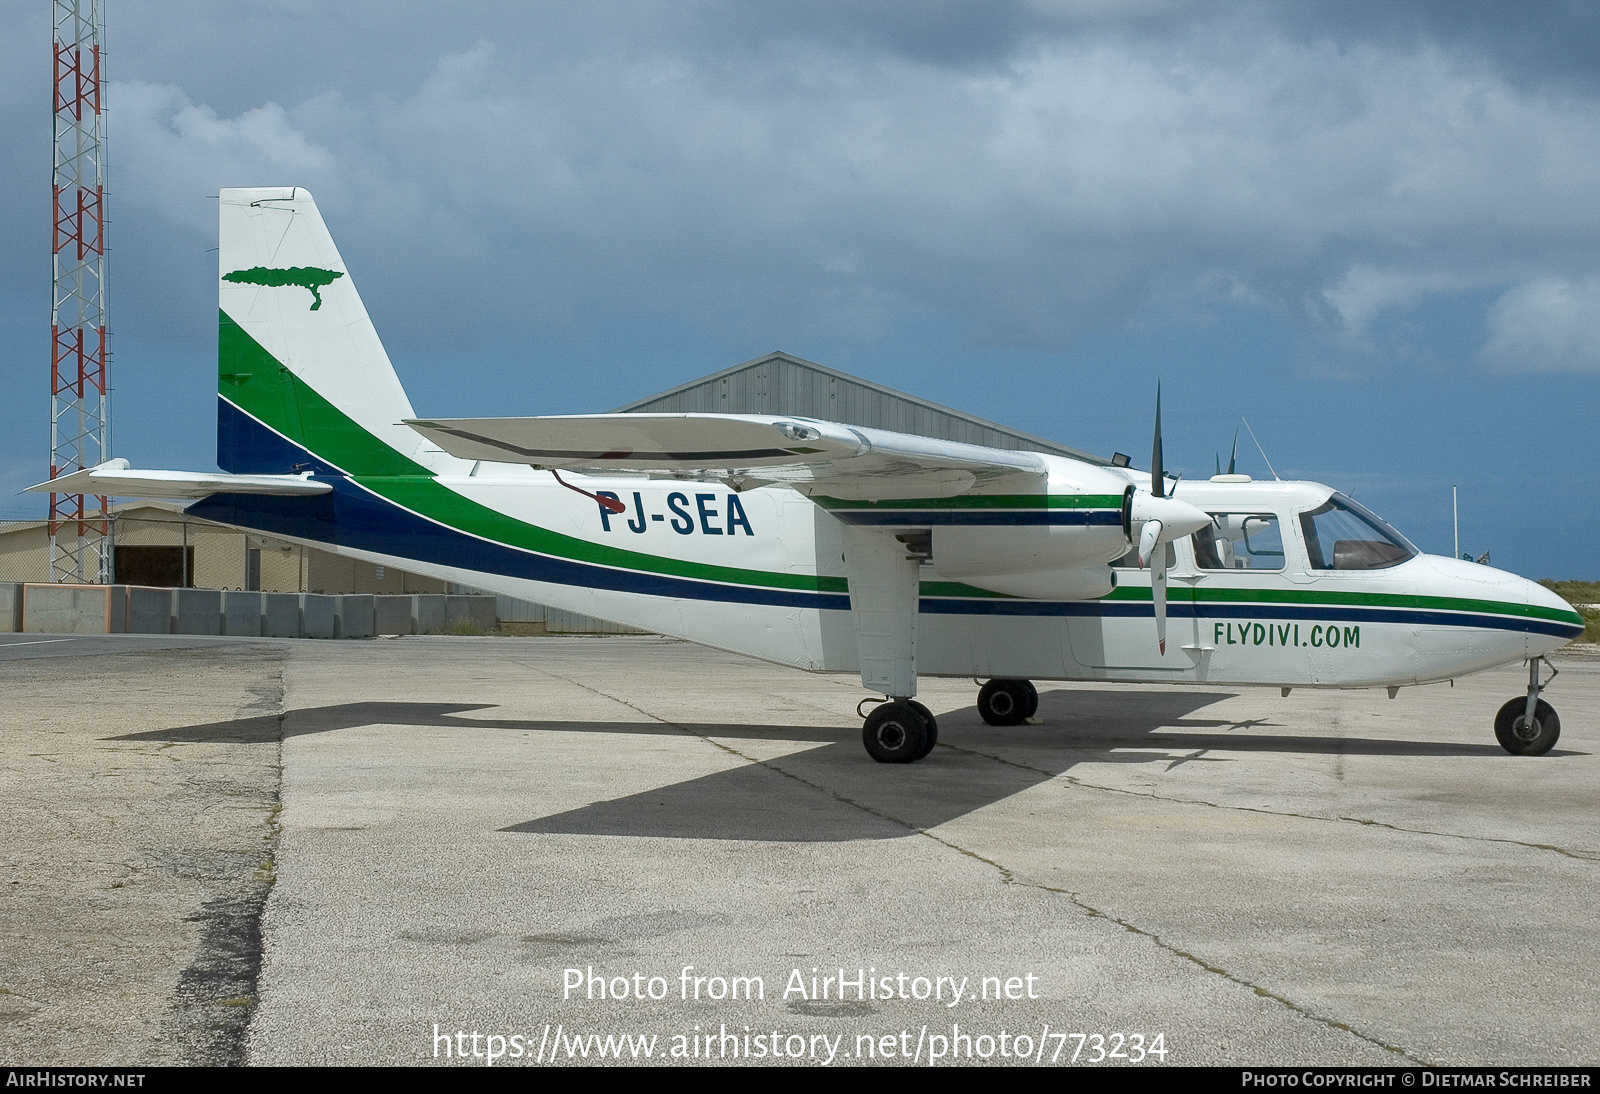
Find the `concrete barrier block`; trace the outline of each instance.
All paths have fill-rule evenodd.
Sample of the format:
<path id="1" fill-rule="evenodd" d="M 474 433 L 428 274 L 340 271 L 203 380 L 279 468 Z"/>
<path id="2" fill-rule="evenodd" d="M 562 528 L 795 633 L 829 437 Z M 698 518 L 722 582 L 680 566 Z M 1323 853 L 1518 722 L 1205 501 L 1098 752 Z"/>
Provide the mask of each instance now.
<path id="1" fill-rule="evenodd" d="M 173 590 L 174 608 L 174 633 L 183 634 L 216 635 L 223 633 L 222 603 L 222 591 L 213 589 L 178 588 Z"/>
<path id="2" fill-rule="evenodd" d="M 125 630 L 129 633 L 150 633 L 165 634 L 172 633 L 173 623 L 173 589 L 164 587 L 125 586 Z"/>
<path id="3" fill-rule="evenodd" d="M 413 597 L 401 595 L 378 595 L 374 598 L 374 633 L 384 635 L 407 635 L 413 633 Z"/>
<path id="4" fill-rule="evenodd" d="M 491 595 L 477 595 L 469 598 L 469 619 L 473 625 L 485 631 L 492 631 L 496 626 L 498 619 L 496 609 L 496 598 Z"/>
<path id="5" fill-rule="evenodd" d="M 445 630 L 466 627 L 486 632 L 493 629 L 496 623 L 494 597 L 486 595 L 450 594 L 445 596 L 446 604 L 446 619 Z"/>
<path id="6" fill-rule="evenodd" d="M 443 594 L 418 594 L 413 597 L 413 634 L 439 634 L 445 631 L 447 624 L 446 603 L 447 597 Z"/>
<path id="7" fill-rule="evenodd" d="M 110 587 L 111 592 L 109 605 L 111 614 L 110 626 L 113 633 L 122 633 L 126 632 L 127 610 L 127 593 L 130 586 L 124 585 L 114 585 Z"/>
<path id="8" fill-rule="evenodd" d="M 260 636 L 262 632 L 263 593 L 250 591 L 226 590 L 222 594 L 223 633 L 232 636 Z"/>
<path id="9" fill-rule="evenodd" d="M 109 632 L 114 621 L 120 621 L 120 613 L 114 613 L 112 606 L 112 587 L 99 585 L 25 584 L 23 590 L 23 631 L 33 633 L 80 634 L 101 634 Z"/>
<path id="10" fill-rule="evenodd" d="M 300 593 L 300 612 L 301 618 L 300 637 L 330 639 L 334 637 L 336 617 L 336 598 L 332 595 Z"/>
<path id="11" fill-rule="evenodd" d="M 0 632 L 20 632 L 22 627 L 23 583 L 4 582 L 0 584 Z"/>
<path id="12" fill-rule="evenodd" d="M 300 611 L 300 593 L 265 593 L 261 595 L 263 599 L 261 634 L 266 637 L 297 638 L 301 636 Z"/>
<path id="13" fill-rule="evenodd" d="M 375 612 L 375 596 L 371 594 L 344 594 L 337 597 L 337 612 L 335 637 L 345 639 L 371 638 L 374 634 Z"/>

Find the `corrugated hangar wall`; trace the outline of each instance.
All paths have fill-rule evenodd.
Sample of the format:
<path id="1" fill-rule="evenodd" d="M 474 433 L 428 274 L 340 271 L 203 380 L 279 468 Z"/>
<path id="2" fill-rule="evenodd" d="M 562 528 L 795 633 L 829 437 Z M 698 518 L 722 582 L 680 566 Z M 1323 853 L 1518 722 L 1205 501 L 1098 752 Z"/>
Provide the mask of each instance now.
<path id="1" fill-rule="evenodd" d="M 770 354 L 619 408 L 619 412 L 656 413 L 727 413 L 795 415 L 1012 450 L 1042 451 L 1104 464 L 1101 458 L 780 352 Z"/>

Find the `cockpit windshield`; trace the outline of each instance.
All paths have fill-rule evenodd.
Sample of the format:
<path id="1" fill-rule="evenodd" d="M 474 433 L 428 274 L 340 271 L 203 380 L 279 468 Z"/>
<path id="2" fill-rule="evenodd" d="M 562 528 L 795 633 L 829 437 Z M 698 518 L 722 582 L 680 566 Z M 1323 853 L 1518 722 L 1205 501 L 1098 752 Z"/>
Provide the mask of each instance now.
<path id="1" fill-rule="evenodd" d="M 1311 568 L 1317 570 L 1360 570 L 1386 568 L 1404 562 L 1420 553 L 1417 548 L 1380 518 L 1344 495 L 1335 493 L 1319 508 L 1301 514 L 1300 519 Z"/>

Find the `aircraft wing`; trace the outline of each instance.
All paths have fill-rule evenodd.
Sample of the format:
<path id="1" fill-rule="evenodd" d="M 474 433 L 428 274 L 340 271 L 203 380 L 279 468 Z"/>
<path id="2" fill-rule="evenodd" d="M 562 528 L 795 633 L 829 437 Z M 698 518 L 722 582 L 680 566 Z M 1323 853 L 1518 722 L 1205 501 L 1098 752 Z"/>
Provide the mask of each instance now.
<path id="1" fill-rule="evenodd" d="M 1043 474 L 1046 465 L 1039 455 L 795 417 L 699 414 L 611 414 L 557 417 L 419 420 L 404 422 L 452 455 L 467 459 L 590 473 L 640 472 L 741 483 L 785 483 L 803 491 L 848 499 L 947 496 L 963 493 L 977 482 L 1020 474 Z"/>
<path id="2" fill-rule="evenodd" d="M 205 473 L 130 469 L 128 461 L 120 458 L 29 487 L 27 491 L 66 494 L 88 494 L 123 497 L 196 499 L 219 493 L 283 495 L 315 495 L 330 492 L 329 484 L 310 481 L 303 475 L 288 475 Z"/>

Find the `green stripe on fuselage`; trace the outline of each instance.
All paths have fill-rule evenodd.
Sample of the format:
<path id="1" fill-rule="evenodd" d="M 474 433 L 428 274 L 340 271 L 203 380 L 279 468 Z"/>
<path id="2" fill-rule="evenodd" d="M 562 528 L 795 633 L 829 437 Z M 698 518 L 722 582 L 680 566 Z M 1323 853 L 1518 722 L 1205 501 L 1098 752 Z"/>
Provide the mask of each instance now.
<path id="1" fill-rule="evenodd" d="M 982 509 L 1120 509 L 1123 502 L 1122 495 L 1011 494 L 998 495 L 969 494 L 950 497 L 907 499 L 892 499 L 877 501 L 850 501 L 824 496 L 813 496 L 812 500 L 828 511 L 863 511 L 953 509 L 965 510 Z"/>
<path id="2" fill-rule="evenodd" d="M 1469 612 L 1541 619 L 1581 626 L 1583 621 L 1577 613 L 1539 606 L 1489 600 L 1374 592 L 1349 592 L 1271 589 L 1224 589 L 1223 588 L 1169 589 L 1169 598 L 1175 602 L 1339 606 Z M 1104 600 L 1134 602 L 1152 600 L 1149 587 L 1129 586 L 1115 588 Z"/>
<path id="3" fill-rule="evenodd" d="M 502 544 L 557 557 L 628 570 L 723 583 L 820 592 L 846 592 L 845 578 L 773 572 L 683 560 L 598 544 L 521 521 L 452 491 L 430 476 L 365 477 L 355 480 L 379 495 L 414 512 L 445 525 Z"/>
<path id="4" fill-rule="evenodd" d="M 297 377 L 227 315 L 219 310 L 219 395 L 315 455 L 353 475 L 428 475 L 429 471 L 381 441 Z"/>
<path id="5" fill-rule="evenodd" d="M 219 331 L 219 393 L 239 408 L 322 459 L 351 473 L 354 480 L 378 495 L 441 524 L 506 545 L 581 562 L 645 572 L 724 583 L 821 592 L 846 592 L 845 578 L 773 572 L 675 559 L 598 544 L 520 521 L 442 486 L 427 469 L 392 449 L 328 401 L 278 361 L 223 311 Z"/>
<path id="6" fill-rule="evenodd" d="M 288 370 L 225 313 L 219 312 L 219 393 L 235 405 L 320 458 L 351 473 L 357 482 L 383 497 L 429 519 L 491 541 L 585 563 L 721 583 L 833 593 L 848 591 L 844 577 L 790 574 L 675 559 L 598 544 L 523 522 L 441 486 L 429 471 L 379 440 Z M 1474 612 L 1543 619 L 1583 626 L 1576 612 L 1494 601 L 1375 593 L 1200 588 L 1188 596 L 1173 589 L 1171 599 L 1218 603 L 1263 603 L 1341 605 Z M 907 499 L 868 503 L 813 498 L 826 509 L 914 508 L 1115 508 L 1122 503 L 1119 495 L 964 495 L 953 498 Z M 957 599 L 1003 599 L 1008 597 L 957 582 L 932 581 L 921 584 L 921 595 Z M 1119 587 L 1102 600 L 1150 601 L 1148 587 Z"/>

